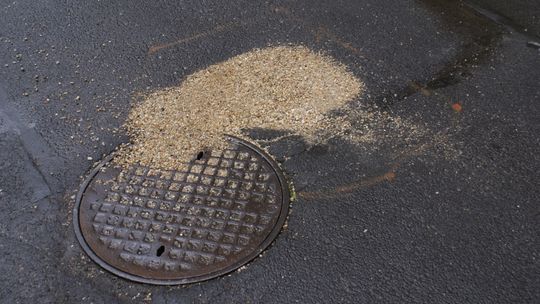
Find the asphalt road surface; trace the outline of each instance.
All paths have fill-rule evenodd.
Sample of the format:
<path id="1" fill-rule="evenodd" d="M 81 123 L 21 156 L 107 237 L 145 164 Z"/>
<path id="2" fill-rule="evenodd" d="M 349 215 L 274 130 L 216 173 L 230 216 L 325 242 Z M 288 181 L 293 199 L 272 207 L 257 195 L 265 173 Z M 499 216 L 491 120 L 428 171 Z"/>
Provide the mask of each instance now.
<path id="1" fill-rule="evenodd" d="M 394 1 L 390 0 L 336 1 L 87 1 L 21 0 L 0 2 L 0 303 L 540 303 L 539 233 L 540 229 L 540 29 L 540 4 L 536 1 Z M 405 142 L 402 134 L 378 129 L 376 142 L 359 146 L 337 140 L 311 147 L 298 137 L 270 140 L 273 134 L 252 134 L 252 138 L 270 149 L 296 188 L 297 196 L 286 226 L 271 248 L 241 271 L 209 281 L 185 286 L 163 287 L 128 282 L 101 269 L 83 253 L 74 236 L 71 218 L 75 195 L 84 176 L 101 157 L 128 140 L 121 128 L 136 93 L 177 85 L 186 75 L 254 48 L 292 43 L 324 51 L 348 66 L 366 85 L 366 91 L 356 102 L 427 129 L 431 135 Z"/>

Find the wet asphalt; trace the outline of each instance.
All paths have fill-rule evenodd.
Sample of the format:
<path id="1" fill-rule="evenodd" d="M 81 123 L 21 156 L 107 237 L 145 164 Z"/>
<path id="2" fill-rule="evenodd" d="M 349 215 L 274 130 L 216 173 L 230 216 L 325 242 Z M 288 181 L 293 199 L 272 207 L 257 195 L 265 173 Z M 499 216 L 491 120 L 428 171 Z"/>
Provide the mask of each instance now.
<path id="1" fill-rule="evenodd" d="M 82 1 L 3 1 L 0 5 L 0 270 L 0 303 L 493 303 L 540 303 L 540 269 L 539 265 L 540 197 L 540 49 L 539 4 L 532 1 L 396 1 L 384 0 L 348 1 Z M 355 102 L 428 128 L 438 135 L 403 144 L 400 134 L 383 134 L 387 140 L 358 146 L 338 139 L 323 145 L 310 146 L 298 137 L 279 138 L 274 132 L 248 131 L 252 138 L 274 155 L 297 190 L 288 223 L 271 248 L 244 269 L 227 276 L 187 286 L 163 287 L 133 283 L 113 276 L 89 260 L 76 242 L 70 218 L 78 186 L 97 160 L 128 139 L 120 128 L 136 93 L 177 85 L 187 74 L 255 48 L 288 43 L 305 45 L 315 50 L 323 50 L 345 64 L 366 83 L 366 93 Z"/>

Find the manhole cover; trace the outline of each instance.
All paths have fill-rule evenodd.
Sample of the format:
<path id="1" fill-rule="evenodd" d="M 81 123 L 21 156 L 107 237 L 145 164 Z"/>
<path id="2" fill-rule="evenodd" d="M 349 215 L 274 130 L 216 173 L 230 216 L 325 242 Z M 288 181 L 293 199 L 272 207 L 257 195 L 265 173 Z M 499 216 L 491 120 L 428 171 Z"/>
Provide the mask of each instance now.
<path id="1" fill-rule="evenodd" d="M 74 213 L 75 230 L 80 243 L 88 255 L 100 265 L 114 274 L 134 281 L 166 285 L 190 283 L 205 280 L 230 272 L 253 259 L 272 242 L 283 225 L 288 211 L 289 195 L 288 188 L 278 167 L 267 155 L 251 144 L 236 138 L 230 138 L 230 147 L 222 151 L 213 151 L 198 154 L 195 159 L 174 171 L 167 171 L 138 166 L 123 170 L 111 164 L 111 156 L 104 160 L 90 175 L 83 184 L 78 195 Z"/>

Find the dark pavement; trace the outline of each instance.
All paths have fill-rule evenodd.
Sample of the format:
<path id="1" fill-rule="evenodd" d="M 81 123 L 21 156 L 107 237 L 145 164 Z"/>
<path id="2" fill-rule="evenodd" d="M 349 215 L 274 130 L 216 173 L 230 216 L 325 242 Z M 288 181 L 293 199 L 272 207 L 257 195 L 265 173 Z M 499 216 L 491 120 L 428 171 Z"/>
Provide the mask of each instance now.
<path id="1" fill-rule="evenodd" d="M 540 50 L 528 42 L 540 42 L 540 4 L 534 1 L 393 1 L 389 0 L 299 1 L 33 1 L 1 1 L 0 6 L 0 256 L 0 303 L 475 303 L 540 303 L 540 208 Z M 267 145 L 296 187 L 297 195 L 287 225 L 272 247 L 244 269 L 220 278 L 187 286 L 163 287 L 132 283 L 105 272 L 85 256 L 75 239 L 70 215 L 81 179 L 97 160 L 128 139 L 120 128 L 128 112 L 133 94 L 178 84 L 187 74 L 255 48 L 287 43 L 302 44 L 316 50 L 324 50 L 345 64 L 366 84 L 366 93 L 352 104 L 367 106 L 430 130 L 429 134 L 411 141 L 383 128 L 374 131 L 380 140 L 359 146 L 337 140 L 310 148 L 298 136 L 277 140 L 254 134 L 260 145 Z M 351 115 L 351 122 L 362 121 Z"/>

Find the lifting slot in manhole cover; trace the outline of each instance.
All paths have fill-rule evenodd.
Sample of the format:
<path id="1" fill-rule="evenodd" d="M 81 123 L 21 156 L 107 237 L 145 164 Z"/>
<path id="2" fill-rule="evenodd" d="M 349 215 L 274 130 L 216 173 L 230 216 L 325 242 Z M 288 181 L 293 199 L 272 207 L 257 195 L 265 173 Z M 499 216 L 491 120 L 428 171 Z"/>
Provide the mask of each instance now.
<path id="1" fill-rule="evenodd" d="M 116 275 L 138 282 L 166 285 L 192 283 L 216 277 L 237 269 L 259 255 L 276 237 L 284 223 L 288 212 L 289 198 L 288 188 L 280 169 L 269 156 L 252 144 L 237 138 L 229 137 L 229 148 L 222 151 L 200 152 L 182 168 L 172 171 L 154 169 L 141 166 L 133 166 L 123 169 L 112 164 L 112 156 L 107 157 L 91 173 L 84 182 L 78 194 L 74 212 L 74 223 L 76 235 L 84 250 L 95 262 Z"/>

